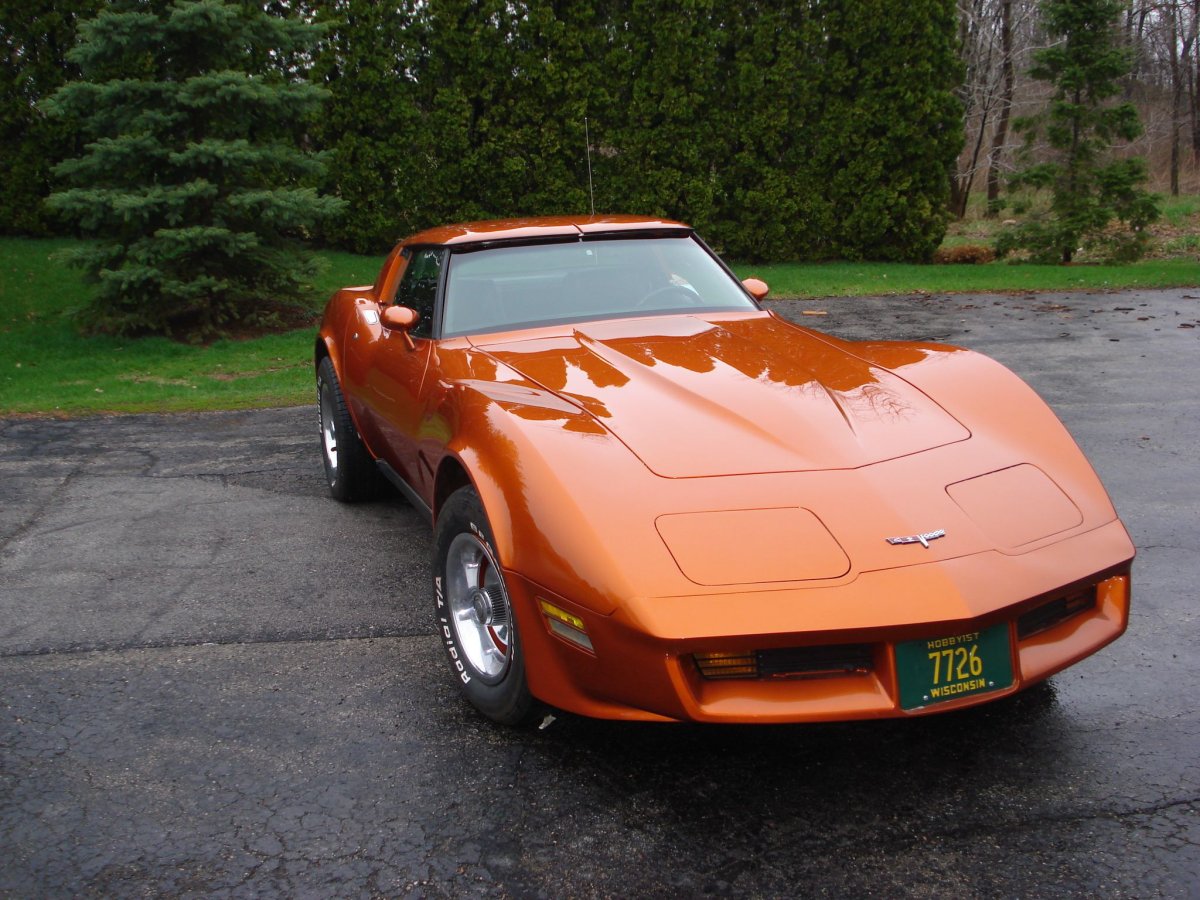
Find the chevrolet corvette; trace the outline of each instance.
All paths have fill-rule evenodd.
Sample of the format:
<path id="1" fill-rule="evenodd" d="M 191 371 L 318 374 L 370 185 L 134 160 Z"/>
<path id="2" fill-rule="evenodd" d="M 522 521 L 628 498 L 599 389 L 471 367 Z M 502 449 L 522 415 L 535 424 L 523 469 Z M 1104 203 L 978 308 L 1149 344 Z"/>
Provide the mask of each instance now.
<path id="1" fill-rule="evenodd" d="M 1013 373 L 977 352 L 931 343 L 841 340 L 783 319 L 764 307 L 767 284 L 737 278 L 686 224 L 646 217 L 588 216 L 483 222 L 434 228 L 404 240 L 388 256 L 374 284 L 340 289 L 327 305 L 314 350 L 322 456 L 330 493 L 342 502 L 375 497 L 388 481 L 430 521 L 433 531 L 431 606 L 451 677 L 474 708 L 499 723 L 519 724 L 546 707 L 594 717 L 631 720 L 766 723 L 918 716 L 996 700 L 1041 681 L 1117 639 L 1128 623 L 1133 546 L 1095 472 L 1049 407 Z"/>

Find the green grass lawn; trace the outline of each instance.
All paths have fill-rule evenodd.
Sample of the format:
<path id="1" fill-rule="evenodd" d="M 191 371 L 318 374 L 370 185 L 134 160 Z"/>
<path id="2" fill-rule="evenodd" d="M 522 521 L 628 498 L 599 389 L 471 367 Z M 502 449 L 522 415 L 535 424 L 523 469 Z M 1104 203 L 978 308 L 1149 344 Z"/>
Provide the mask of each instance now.
<path id="1" fill-rule="evenodd" d="M 0 414 L 49 414 L 226 409 L 306 403 L 312 398 L 311 354 L 316 327 L 251 339 L 192 346 L 155 338 L 135 340 L 82 335 L 82 315 L 90 292 L 78 273 L 51 258 L 70 241 L 0 238 Z M 1200 286 L 1200 262 L 1194 259 L 1174 259 L 1123 266 L 1019 266 L 1000 263 L 978 266 L 933 266 L 861 263 L 796 264 L 734 267 L 740 277 L 754 275 L 768 281 L 774 298 L 866 295 L 888 293 L 1111 289 L 1133 287 Z M 383 259 L 327 251 L 321 254 L 327 265 L 310 297 L 315 312 L 338 285 L 372 283 Z"/>
<path id="2" fill-rule="evenodd" d="M 735 270 L 744 277 L 752 274 L 765 280 L 771 287 L 771 297 L 859 296 L 883 294 L 1096 290 L 1156 287 L 1200 286 L 1200 260 L 1192 259 L 1146 260 L 1135 264 L 1112 266 L 1089 265 L 1049 266 L 997 262 L 984 265 L 932 265 L 873 263 L 780 264 L 765 266 L 735 266 Z"/>
<path id="3" fill-rule="evenodd" d="M 165 411 L 224 409 L 307 403 L 312 395 L 311 360 L 315 328 L 239 341 L 223 340 L 204 346 L 190 346 L 160 338 L 128 339 L 80 335 L 83 311 L 90 293 L 78 272 L 51 259 L 54 252 L 70 244 L 67 240 L 0 239 L 0 414 Z M 311 298 L 313 309 L 318 311 L 337 285 L 372 283 L 382 260 L 341 253 L 323 253 L 327 265 Z"/>

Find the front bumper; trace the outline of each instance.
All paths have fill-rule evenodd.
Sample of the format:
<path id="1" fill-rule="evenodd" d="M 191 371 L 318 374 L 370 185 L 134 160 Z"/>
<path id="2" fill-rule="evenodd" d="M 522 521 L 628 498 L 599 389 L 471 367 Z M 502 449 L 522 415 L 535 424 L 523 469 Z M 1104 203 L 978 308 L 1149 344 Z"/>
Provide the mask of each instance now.
<path id="1" fill-rule="evenodd" d="M 558 708 L 592 717 L 639 720 L 747 723 L 775 723 L 913 716 L 975 705 L 1015 693 L 1085 658 L 1123 634 L 1129 620 L 1132 547 L 1123 526 L 1115 521 L 1096 530 L 1018 556 L 992 552 L 900 569 L 861 573 L 851 582 L 831 587 L 650 599 L 603 617 L 524 578 L 510 576 L 510 595 L 517 609 L 531 690 L 538 698 Z M 907 710 L 901 706 L 895 647 L 905 641 L 961 635 L 997 626 L 1008 629 L 1013 678 L 1010 685 Z M 702 675 L 695 653 L 790 655 L 793 650 L 855 646 L 862 664 L 852 670 L 714 679 Z M 583 621 L 590 649 L 564 638 L 562 626 L 551 627 L 543 600 Z"/>

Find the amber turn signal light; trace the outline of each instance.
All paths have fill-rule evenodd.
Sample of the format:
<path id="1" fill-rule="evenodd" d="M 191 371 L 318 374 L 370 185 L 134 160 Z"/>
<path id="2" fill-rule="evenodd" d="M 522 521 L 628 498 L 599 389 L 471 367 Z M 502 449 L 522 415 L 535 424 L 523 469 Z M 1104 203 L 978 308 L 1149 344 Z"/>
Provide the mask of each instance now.
<path id="1" fill-rule="evenodd" d="M 695 662 L 704 678 L 715 679 L 744 677 L 755 678 L 758 674 L 757 654 L 753 652 L 748 653 L 709 652 L 694 654 Z"/>

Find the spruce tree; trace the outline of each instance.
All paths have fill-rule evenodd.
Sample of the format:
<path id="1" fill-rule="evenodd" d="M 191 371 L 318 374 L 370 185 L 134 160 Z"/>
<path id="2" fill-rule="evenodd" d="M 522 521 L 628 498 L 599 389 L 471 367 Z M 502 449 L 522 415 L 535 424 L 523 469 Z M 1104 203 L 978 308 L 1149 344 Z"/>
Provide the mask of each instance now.
<path id="1" fill-rule="evenodd" d="M 80 29 L 81 40 L 69 56 L 80 68 L 83 80 L 64 85 L 47 104 L 52 111 L 77 118 L 90 141 L 83 156 L 62 162 L 56 172 L 72 186 L 51 196 L 48 204 L 93 238 L 74 258 L 97 283 L 90 327 L 122 334 L 157 333 L 192 340 L 204 339 L 239 328 L 294 324 L 312 265 L 299 240 L 324 216 L 337 210 L 339 201 L 319 196 L 311 186 L 322 170 L 320 159 L 302 149 L 306 118 L 319 107 L 324 91 L 289 72 L 285 61 L 299 59 L 319 34 L 315 25 L 266 13 L 260 3 L 217 0 L 116 0 Z"/>
<path id="2" fill-rule="evenodd" d="M 1022 156 L 1029 160 L 1035 143 L 1042 139 L 1049 147 L 1050 159 L 1027 166 L 1010 180 L 1010 190 L 1050 191 L 1048 207 L 1035 210 L 1018 194 L 1014 208 L 1029 216 L 1023 223 L 1001 234 L 996 247 L 1001 256 L 1015 249 L 1025 249 L 1034 261 L 1070 263 L 1079 248 L 1095 249 L 1106 258 L 1122 261 L 1140 258 L 1149 239 L 1144 227 L 1159 215 L 1153 197 L 1140 187 L 1146 177 L 1146 165 L 1141 158 L 1111 159 L 1114 142 L 1134 140 L 1142 130 L 1133 104 L 1109 102 L 1120 90 L 1118 79 L 1130 70 L 1129 55 L 1116 44 L 1115 24 L 1125 5 L 1119 0 L 1044 0 L 1042 7 L 1043 26 L 1052 44 L 1035 55 L 1031 75 L 1054 86 L 1049 106 L 1039 114 L 1017 121 L 1014 126 L 1027 137 Z"/>

